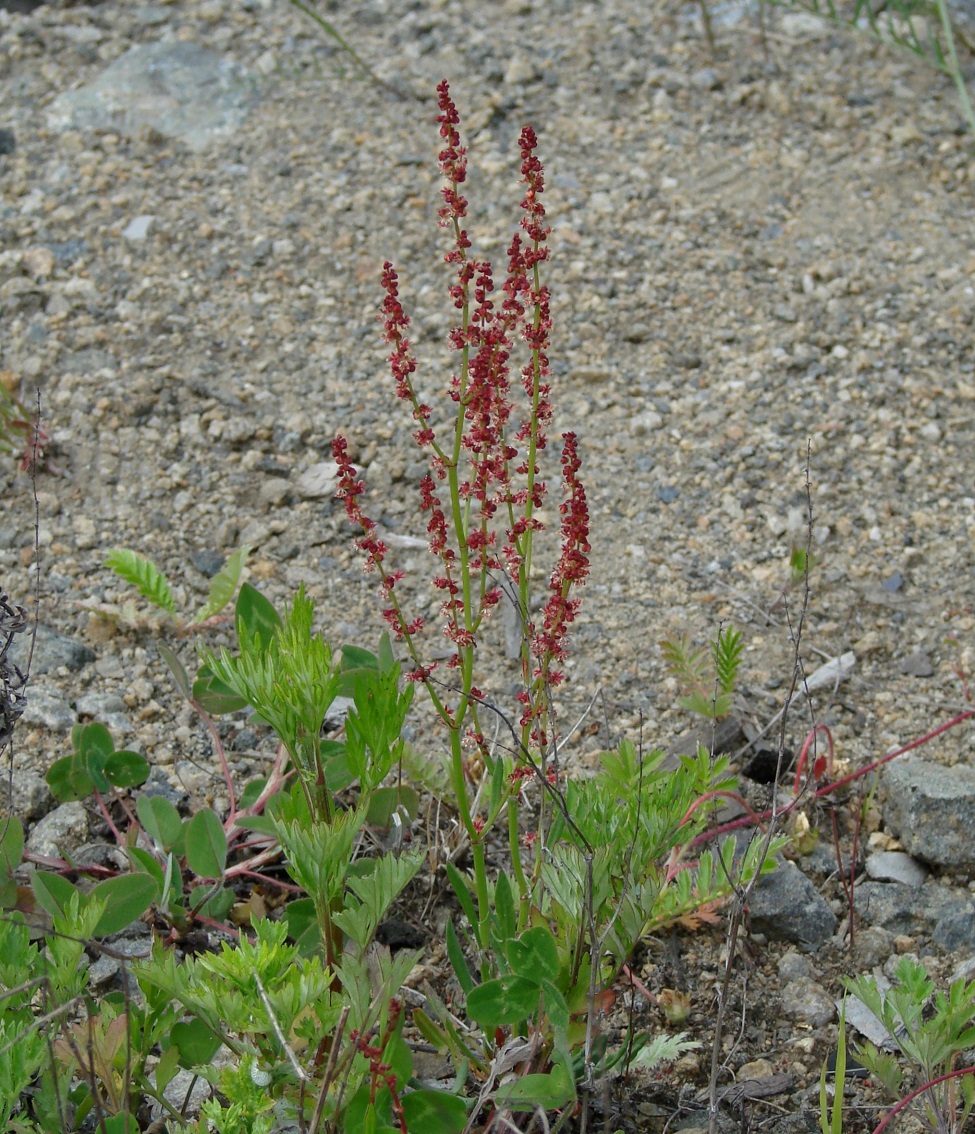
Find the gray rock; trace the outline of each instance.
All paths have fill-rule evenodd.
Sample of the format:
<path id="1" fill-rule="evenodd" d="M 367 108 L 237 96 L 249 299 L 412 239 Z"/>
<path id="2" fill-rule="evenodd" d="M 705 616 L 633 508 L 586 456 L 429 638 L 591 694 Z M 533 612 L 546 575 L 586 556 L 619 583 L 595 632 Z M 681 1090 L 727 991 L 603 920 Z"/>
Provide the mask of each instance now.
<path id="1" fill-rule="evenodd" d="M 835 933 L 838 923 L 830 907 L 811 882 L 792 862 L 782 861 L 773 873 L 762 878 L 755 886 L 749 899 L 750 923 L 752 930 L 763 934 L 771 940 L 785 940 L 802 946 L 815 948 L 821 945 Z"/>
<path id="2" fill-rule="evenodd" d="M 62 804 L 39 821 L 34 827 L 26 841 L 26 848 L 34 854 L 54 858 L 62 858 L 78 849 L 88 837 L 89 825 L 87 810 L 82 802 L 76 801 Z"/>
<path id="3" fill-rule="evenodd" d="M 222 568 L 226 561 L 225 556 L 213 549 L 200 549 L 189 551 L 189 557 L 192 564 L 200 573 L 209 578 L 214 577 Z"/>
<path id="4" fill-rule="evenodd" d="M 145 240 L 155 219 L 154 215 L 148 214 L 145 214 L 134 217 L 122 231 L 122 237 L 133 242 L 140 242 Z"/>
<path id="5" fill-rule="evenodd" d="M 30 670 L 32 678 L 63 667 L 75 672 L 95 659 L 95 654 L 88 646 L 43 624 L 38 624 L 36 639 Z M 30 633 L 18 636 L 7 657 L 25 673 L 30 652 Z"/>
<path id="6" fill-rule="evenodd" d="M 28 770 L 15 768 L 4 775 L 2 787 L 0 791 L 0 816 L 8 814 L 16 816 L 23 820 L 32 821 L 47 811 L 51 802 L 51 792 L 45 780 L 34 772 Z"/>
<path id="7" fill-rule="evenodd" d="M 131 135 L 146 127 L 181 141 L 196 153 L 221 140 L 233 138 L 257 100 L 256 82 L 244 67 L 193 42 L 163 42 L 133 47 L 117 59 L 92 83 L 58 96 L 48 110 L 48 125 L 55 130 L 87 130 L 108 129 Z"/>
<path id="8" fill-rule="evenodd" d="M 779 974 L 783 979 L 793 981 L 800 979 L 812 978 L 813 973 L 813 965 L 808 957 L 793 950 L 789 950 L 780 959 L 777 966 Z"/>
<path id="9" fill-rule="evenodd" d="M 71 706 L 56 690 L 30 684 L 27 695 L 27 704 L 21 720 L 28 724 L 40 725 L 53 731 L 68 731 L 77 721 L 77 716 Z"/>
<path id="10" fill-rule="evenodd" d="M 782 990 L 782 1013 L 785 1018 L 809 1024 L 814 1027 L 821 1027 L 831 1022 L 836 1016 L 836 1006 L 834 1000 L 820 984 L 808 978 L 800 978 L 787 983 Z"/>
<path id="11" fill-rule="evenodd" d="M 314 464 L 298 475 L 295 481 L 295 488 L 299 496 L 304 499 L 315 499 L 334 496 L 336 488 L 338 472 L 338 465 L 333 460 Z"/>
<path id="12" fill-rule="evenodd" d="M 900 671 L 905 674 L 918 677 L 928 677 L 933 675 L 935 671 L 932 661 L 929 655 L 923 651 L 917 651 L 901 659 L 899 665 Z"/>
<path id="13" fill-rule="evenodd" d="M 929 864 L 961 868 L 975 866 L 975 845 L 971 833 L 975 827 L 975 769 L 967 765 L 949 767 L 907 755 L 886 765 L 883 781 L 886 797 L 885 819 L 888 827 L 910 854 Z"/>
<path id="14" fill-rule="evenodd" d="M 911 886 L 921 886 L 928 877 L 930 872 L 907 853 L 892 851 L 882 851 L 870 855 L 865 864 L 866 873 L 872 879 L 879 881 L 892 881 Z"/>
<path id="15" fill-rule="evenodd" d="M 854 936 L 853 953 L 856 963 L 863 968 L 871 969 L 886 962 L 894 953 L 893 935 L 887 930 L 879 926 L 865 926 L 855 930 Z"/>
<path id="16" fill-rule="evenodd" d="M 921 931 L 948 950 L 975 949 L 975 901 L 966 895 L 957 894 L 946 887 L 931 881 L 920 887 L 901 884 L 866 881 L 858 884 L 855 890 L 855 910 L 868 924 L 881 926 L 893 934 L 915 935 Z"/>
<path id="17" fill-rule="evenodd" d="M 96 721 L 104 724 L 114 733 L 126 734 L 133 732 L 134 728 L 128 718 L 126 705 L 122 698 L 116 694 L 86 694 L 76 700 L 76 709 L 80 715 L 89 717 Z"/>

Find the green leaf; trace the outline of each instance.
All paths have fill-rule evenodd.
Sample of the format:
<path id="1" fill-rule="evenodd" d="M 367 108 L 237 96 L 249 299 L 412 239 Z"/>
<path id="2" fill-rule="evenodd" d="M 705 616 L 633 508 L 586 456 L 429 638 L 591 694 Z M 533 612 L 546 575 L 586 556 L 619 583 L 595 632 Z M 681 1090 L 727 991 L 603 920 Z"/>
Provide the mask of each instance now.
<path id="1" fill-rule="evenodd" d="M 106 879 L 96 885 L 89 894 L 89 899 L 98 898 L 107 903 L 94 929 L 95 936 L 107 936 L 121 931 L 140 919 L 149 908 L 158 893 L 157 881 L 146 873 L 139 872 Z"/>
<path id="2" fill-rule="evenodd" d="M 160 653 L 170 669 L 178 688 L 185 700 L 191 700 L 191 688 L 188 673 L 171 647 L 166 642 L 158 642 L 158 648 Z"/>
<path id="3" fill-rule="evenodd" d="M 198 704 L 209 714 L 216 716 L 239 711 L 247 707 L 247 702 L 225 683 L 216 677 L 208 665 L 202 665 L 192 686 L 192 700 Z"/>
<path id="4" fill-rule="evenodd" d="M 555 979 L 559 971 L 559 962 L 558 949 L 552 932 L 545 926 L 536 926 L 524 932 L 521 937 L 508 942 L 506 952 L 513 972 L 533 979 L 539 984 L 543 978 Z"/>
<path id="5" fill-rule="evenodd" d="M 114 744 L 108 729 L 100 723 L 92 723 L 71 731 L 78 765 L 86 770 L 95 789 L 103 794 L 110 790 L 111 784 L 104 774 L 104 765 L 114 752 Z"/>
<path id="6" fill-rule="evenodd" d="M 465 994 L 469 994 L 474 987 L 474 981 L 469 969 L 458 939 L 452 920 L 448 920 L 446 924 L 445 938 L 447 954 L 455 974 Z"/>
<path id="7" fill-rule="evenodd" d="M 470 890 L 465 878 L 451 862 L 445 862 L 445 871 L 456 896 L 467 918 L 479 948 L 484 947 L 479 939 L 479 923 Z"/>
<path id="8" fill-rule="evenodd" d="M 457 1096 L 440 1091 L 422 1089 L 410 1092 L 402 1097 L 403 1114 L 410 1134 L 456 1134 L 464 1129 L 467 1121 L 467 1111 L 463 1100 Z"/>
<path id="9" fill-rule="evenodd" d="M 563 1108 L 575 1099 L 574 1083 L 567 1070 L 560 1064 L 555 1064 L 549 1073 L 535 1073 L 522 1076 L 499 1088 L 495 1097 L 496 1105 L 517 1111 L 533 1110 L 539 1108 L 547 1111 Z"/>
<path id="10" fill-rule="evenodd" d="M 196 915 L 210 918 L 216 921 L 223 921 L 226 917 L 237 900 L 234 892 L 224 886 L 213 893 L 213 886 L 209 885 L 194 886 L 190 892 L 187 902 L 188 909 L 195 911 Z M 211 892 L 211 897 L 204 901 Z"/>
<path id="11" fill-rule="evenodd" d="M 93 756 L 101 756 L 104 761 L 115 751 L 114 743 L 107 727 L 101 723 L 93 722 L 82 727 L 73 738 L 75 749 L 83 759 L 87 761 Z"/>
<path id="12" fill-rule="evenodd" d="M 208 1065 L 221 1045 L 221 1038 L 217 1035 L 198 1018 L 188 1021 L 176 1023 L 172 1028 L 169 1036 L 170 1042 L 179 1049 L 179 1065 L 186 1069 Z"/>
<path id="13" fill-rule="evenodd" d="M 154 880 L 157 886 L 157 893 L 154 900 L 160 896 L 164 885 L 164 877 L 163 870 L 159 863 L 149 851 L 138 847 L 128 847 L 126 852 L 134 869 L 143 872 Z"/>
<path id="14" fill-rule="evenodd" d="M 186 861 L 192 871 L 202 878 L 222 878 L 225 869 L 227 853 L 227 840 L 222 824 L 214 812 L 207 810 L 200 810 L 190 821 L 186 830 Z"/>
<path id="15" fill-rule="evenodd" d="M 341 659 L 339 669 L 341 676 L 341 682 L 339 686 L 339 695 L 352 698 L 358 677 L 364 672 L 373 674 L 381 672 L 379 660 L 375 654 L 363 648 L 344 644 L 341 648 Z"/>
<path id="16" fill-rule="evenodd" d="M 309 898 L 302 898 L 289 903 L 284 909 L 284 920 L 287 926 L 288 936 L 294 941 L 302 955 L 307 956 L 316 952 L 321 946 L 322 940 L 313 900 Z"/>
<path id="17" fill-rule="evenodd" d="M 252 643 L 257 647 L 259 652 L 267 647 L 276 632 L 284 626 L 282 620 L 272 603 L 251 585 L 246 583 L 241 586 L 235 608 L 235 625 L 239 643 L 243 646 L 245 641 Z"/>
<path id="18" fill-rule="evenodd" d="M 12 875 L 21 863 L 24 845 L 24 835 L 22 821 L 16 816 L 6 815 L 0 825 L 0 875 Z"/>
<path id="19" fill-rule="evenodd" d="M 65 916 L 71 899 L 76 896 L 81 897 L 80 892 L 73 884 L 60 875 L 45 871 L 35 871 L 30 879 L 35 897 L 44 910 L 54 917 Z"/>
<path id="20" fill-rule="evenodd" d="M 169 853 L 175 850 L 183 833 L 183 822 L 174 805 L 162 796 L 151 796 L 141 795 L 136 802 L 137 815 L 148 836 L 164 851 Z"/>
<path id="21" fill-rule="evenodd" d="M 402 808 L 406 813 L 405 822 L 408 826 L 416 816 L 419 809 L 419 793 L 408 784 L 400 784 L 395 786 L 380 788 L 374 791 L 368 802 L 366 817 L 366 821 L 369 826 L 386 830 L 392 825 L 394 815 Z"/>
<path id="22" fill-rule="evenodd" d="M 199 624 L 219 613 L 231 600 L 237 588 L 243 567 L 250 553 L 250 549 L 244 546 L 230 555 L 221 569 L 211 580 L 207 603 L 195 614 L 194 623 Z"/>
<path id="23" fill-rule="evenodd" d="M 155 1077 L 155 1084 L 158 1091 L 163 1092 L 175 1076 L 179 1067 L 180 1048 L 174 1044 L 163 1052 L 156 1066 Z M 173 1027 L 180 1027 L 179 1023 Z"/>
<path id="24" fill-rule="evenodd" d="M 61 803 L 84 800 L 93 793 L 94 787 L 91 777 L 85 768 L 81 766 L 76 755 L 64 757 L 54 762 L 47 772 L 45 778 L 55 798 Z"/>
<path id="25" fill-rule="evenodd" d="M 146 598 L 156 606 L 175 616 L 176 612 L 175 603 L 168 582 L 165 577 L 151 561 L 135 552 L 124 548 L 113 548 L 106 557 L 105 564 L 127 582 L 132 585 Z"/>
<path id="26" fill-rule="evenodd" d="M 247 782 L 244 786 L 239 798 L 237 806 L 239 811 L 244 810 L 255 804 L 267 785 L 267 778 L 257 778 Z"/>
<path id="27" fill-rule="evenodd" d="M 113 787 L 123 789 L 140 786 L 148 779 L 151 770 L 148 761 L 141 755 L 132 751 L 125 750 L 114 752 L 105 762 L 103 771 L 106 779 Z"/>
<path id="28" fill-rule="evenodd" d="M 502 872 L 498 877 L 495 888 L 495 907 L 497 935 L 502 944 L 511 941 L 517 931 L 517 922 L 515 908 L 510 883 L 507 875 Z"/>
<path id="29" fill-rule="evenodd" d="M 518 1024 L 532 1016 L 540 1003 L 540 988 L 537 982 L 521 975 L 509 975 L 485 982 L 473 988 L 467 996 L 467 1014 L 486 1031 L 491 1031 L 500 1026 Z"/>

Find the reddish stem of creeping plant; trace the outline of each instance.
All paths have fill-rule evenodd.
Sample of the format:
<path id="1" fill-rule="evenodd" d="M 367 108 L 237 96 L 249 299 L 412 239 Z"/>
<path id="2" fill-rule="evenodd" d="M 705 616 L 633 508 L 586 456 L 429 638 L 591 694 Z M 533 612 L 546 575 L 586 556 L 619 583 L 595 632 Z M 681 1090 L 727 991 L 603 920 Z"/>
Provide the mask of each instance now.
<path id="1" fill-rule="evenodd" d="M 811 799 L 817 800 L 828 796 L 843 787 L 871 773 L 896 758 L 927 743 L 950 729 L 975 717 L 975 708 L 958 713 L 948 721 L 880 758 L 836 781 L 828 783 L 814 792 Z M 801 801 L 799 797 L 780 811 L 766 810 L 755 816 L 746 816 L 711 829 L 692 840 L 688 847 L 697 846 L 716 837 L 750 825 L 763 822 L 773 817 L 786 815 L 799 805 Z"/>
<path id="2" fill-rule="evenodd" d="M 828 756 L 816 756 L 813 764 L 811 777 L 815 780 L 821 780 L 826 773 L 832 775 L 834 767 L 834 743 L 831 731 L 827 725 L 819 723 L 809 733 L 806 738 L 797 763 L 794 785 L 794 794 L 798 796 L 801 786 L 802 774 L 805 768 L 810 748 L 814 745 L 817 736 L 821 731 L 826 735 L 828 746 Z"/>
<path id="3" fill-rule="evenodd" d="M 872 1134 L 881 1134 L 890 1121 L 916 1098 L 940 1083 L 956 1078 L 975 1073 L 975 1066 L 968 1066 L 964 1068 L 954 1070 L 929 1081 L 917 1088 L 897 1103 L 874 1129 Z"/>

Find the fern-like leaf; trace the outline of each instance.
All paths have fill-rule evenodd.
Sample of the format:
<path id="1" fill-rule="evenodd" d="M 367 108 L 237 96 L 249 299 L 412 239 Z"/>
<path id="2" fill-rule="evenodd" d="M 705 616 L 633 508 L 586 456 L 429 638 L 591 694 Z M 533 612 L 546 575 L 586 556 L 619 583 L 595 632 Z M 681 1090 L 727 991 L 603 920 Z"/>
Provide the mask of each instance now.
<path id="1" fill-rule="evenodd" d="M 227 560 L 221 569 L 211 580 L 207 602 L 197 613 L 194 618 L 194 623 L 198 625 L 217 614 L 230 602 L 236 591 L 244 565 L 251 550 L 245 546 L 234 552 Z"/>
<path id="2" fill-rule="evenodd" d="M 665 661 L 673 676 L 689 689 L 700 689 L 705 680 L 706 670 L 706 652 L 700 648 L 692 648 L 688 635 L 682 635 L 677 638 L 663 640 L 660 644 Z"/>
<path id="3" fill-rule="evenodd" d="M 743 641 L 742 634 L 731 627 L 725 627 L 720 631 L 712 649 L 718 687 L 722 694 L 732 694 L 736 686 L 738 672 L 743 652 Z"/>
<path id="4" fill-rule="evenodd" d="M 174 616 L 176 615 L 176 606 L 166 577 L 149 559 L 129 549 L 123 548 L 113 548 L 106 557 L 105 564 L 124 580 L 133 586 L 146 598 L 156 606 Z"/>

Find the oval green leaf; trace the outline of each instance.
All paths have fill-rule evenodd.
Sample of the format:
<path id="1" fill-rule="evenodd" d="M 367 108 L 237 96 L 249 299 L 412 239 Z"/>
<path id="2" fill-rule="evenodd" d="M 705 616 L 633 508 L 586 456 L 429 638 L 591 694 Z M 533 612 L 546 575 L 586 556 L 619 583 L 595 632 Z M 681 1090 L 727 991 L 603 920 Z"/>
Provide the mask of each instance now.
<path id="1" fill-rule="evenodd" d="M 148 761 L 141 755 L 132 751 L 124 750 L 115 752 L 104 762 L 104 776 L 114 788 L 124 789 L 140 786 L 148 779 L 151 770 Z"/>
<path id="2" fill-rule="evenodd" d="M 31 882 L 35 897 L 44 910 L 53 917 L 64 916 L 68 905 L 74 895 L 79 892 L 75 886 L 62 876 L 52 872 L 42 871 L 35 871 L 31 878 Z"/>
<path id="3" fill-rule="evenodd" d="M 401 1101 L 408 1130 L 427 1134 L 458 1134 L 466 1125 L 468 1116 L 464 1102 L 460 1097 L 440 1091 L 421 1089 L 403 1095 Z"/>
<path id="4" fill-rule="evenodd" d="M 49 769 L 45 778 L 55 798 L 63 803 L 83 800 L 92 794 L 94 787 L 92 780 L 87 771 L 80 765 L 76 756 L 68 756 L 55 761 Z"/>
<path id="5" fill-rule="evenodd" d="M 24 835 L 22 821 L 17 816 L 7 815 L 0 823 L 0 874 L 12 874 L 21 863 L 24 845 Z"/>
<path id="6" fill-rule="evenodd" d="M 225 868 L 227 852 L 226 836 L 222 825 L 215 813 L 209 810 L 200 810 L 190 821 L 186 830 L 186 860 L 191 870 L 201 878 L 222 878 Z"/>
<path id="7" fill-rule="evenodd" d="M 202 666 L 192 687 L 192 700 L 211 715 L 221 715 L 247 708 L 247 702 L 223 682 L 216 677 L 208 666 Z"/>
<path id="8" fill-rule="evenodd" d="M 210 1063 L 220 1046 L 222 1039 L 208 1027 L 197 1017 L 188 1021 L 176 1023 L 171 1029 L 169 1037 L 171 1043 L 179 1048 L 179 1065 L 186 1069 L 203 1066 Z"/>
<path id="9" fill-rule="evenodd" d="M 530 1017 L 539 1006 L 540 990 L 538 983 L 523 976 L 507 975 L 502 978 L 487 981 L 473 988 L 467 997 L 467 1014 L 485 1030 L 493 1030 L 500 1026 L 518 1024 Z"/>
<path id="10" fill-rule="evenodd" d="M 161 849 L 168 853 L 172 851 L 180 840 L 183 829 L 183 822 L 173 804 L 163 797 L 142 795 L 137 799 L 136 808 L 139 819 L 146 832 Z"/>
<path id="11" fill-rule="evenodd" d="M 282 620 L 272 603 L 250 584 L 244 583 L 240 589 L 235 607 L 235 625 L 239 644 L 244 647 L 245 642 L 249 643 L 261 653 L 266 649 L 274 635 L 283 625 Z"/>
<path id="12" fill-rule="evenodd" d="M 106 879 L 95 886 L 88 898 L 98 898 L 106 902 L 105 908 L 94 929 L 94 936 L 107 936 L 121 931 L 138 920 L 150 907 L 158 892 L 156 881 L 146 873 L 139 872 Z"/>

